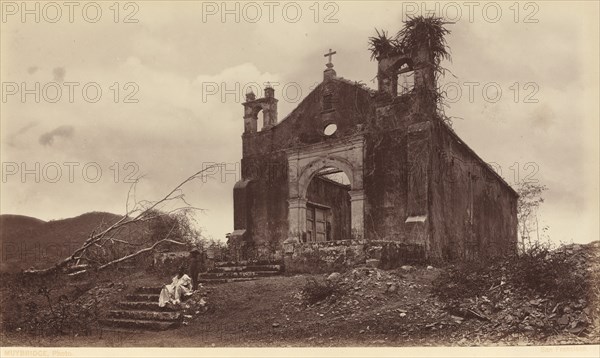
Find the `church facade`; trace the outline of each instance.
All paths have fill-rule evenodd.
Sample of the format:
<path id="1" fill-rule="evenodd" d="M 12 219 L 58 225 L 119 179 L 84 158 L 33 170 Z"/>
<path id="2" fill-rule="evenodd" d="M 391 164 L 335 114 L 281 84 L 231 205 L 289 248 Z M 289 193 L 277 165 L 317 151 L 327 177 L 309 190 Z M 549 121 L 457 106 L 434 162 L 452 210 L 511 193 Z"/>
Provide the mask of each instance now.
<path id="1" fill-rule="evenodd" d="M 243 154 L 241 163 L 242 179 L 234 186 L 234 230 L 229 236 L 229 243 L 236 252 L 236 259 L 249 260 L 298 258 L 316 248 L 345 248 L 336 252 L 348 255 L 348 249 L 360 260 L 368 259 L 373 247 L 377 248 L 375 258 L 387 257 L 387 266 L 421 260 L 464 260 L 501 254 L 517 249 L 517 194 L 496 172 L 462 141 L 437 113 L 436 100 L 431 94 L 436 88 L 434 72 L 417 56 L 399 55 L 378 59 L 377 73 L 378 89 L 374 90 L 338 76 L 333 68 L 330 51 L 322 82 L 288 115 L 279 122 L 275 90 L 266 87 L 262 98 L 247 93 L 244 108 Z M 398 77 L 407 75 L 415 79 L 411 89 L 404 91 L 398 85 Z"/>

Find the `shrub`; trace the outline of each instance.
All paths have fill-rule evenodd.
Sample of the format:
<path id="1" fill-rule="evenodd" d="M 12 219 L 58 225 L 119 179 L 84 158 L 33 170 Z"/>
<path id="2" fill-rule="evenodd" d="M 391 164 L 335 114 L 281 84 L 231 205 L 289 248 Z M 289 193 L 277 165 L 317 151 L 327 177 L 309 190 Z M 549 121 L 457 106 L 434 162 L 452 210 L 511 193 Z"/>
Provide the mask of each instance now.
<path id="1" fill-rule="evenodd" d="M 33 279 L 23 285 L 16 282 L 2 282 L 6 287 L 10 288 L 10 292 L 3 302 L 0 318 L 3 331 L 19 331 L 40 336 L 75 335 L 89 335 L 97 325 L 98 313 L 98 303 L 96 298 L 83 302 L 75 297 L 69 297 L 64 288 L 58 287 L 51 288 L 39 283 L 37 279 Z"/>
<path id="2" fill-rule="evenodd" d="M 550 251 L 550 248 L 546 245 L 535 245 L 511 261 L 511 281 L 517 286 L 541 294 L 550 295 L 560 300 L 562 300 L 585 297 L 589 289 L 589 279 L 586 275 L 587 270 L 582 270 L 576 263 L 571 261 L 571 256 L 563 250 Z"/>
<path id="3" fill-rule="evenodd" d="M 530 292 L 562 301 L 577 298 L 584 298 L 590 290 L 590 279 L 588 271 L 578 262 L 581 258 L 576 257 L 563 248 L 551 250 L 549 245 L 543 245 L 537 244 L 520 254 L 490 261 L 465 262 L 448 267 L 433 283 L 433 292 L 443 299 L 459 299 L 485 295 L 491 287 L 496 286 L 503 282 L 526 293 Z"/>

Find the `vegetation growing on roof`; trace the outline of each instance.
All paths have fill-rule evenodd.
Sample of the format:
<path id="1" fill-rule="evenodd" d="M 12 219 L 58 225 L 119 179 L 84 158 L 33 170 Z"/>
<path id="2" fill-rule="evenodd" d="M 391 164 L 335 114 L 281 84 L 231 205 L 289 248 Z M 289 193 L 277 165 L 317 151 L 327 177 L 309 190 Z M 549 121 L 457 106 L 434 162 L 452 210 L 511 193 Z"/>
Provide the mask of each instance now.
<path id="1" fill-rule="evenodd" d="M 376 30 L 376 36 L 369 37 L 369 49 L 371 53 L 371 59 L 384 59 L 403 54 L 418 59 L 419 62 L 412 65 L 421 68 L 425 67 L 431 69 L 435 80 L 439 78 L 440 74 L 444 74 L 445 70 L 441 65 L 443 60 L 451 60 L 450 51 L 445 36 L 451 33 L 445 26 L 450 23 L 438 17 L 431 16 L 427 17 L 420 16 L 408 18 L 403 27 L 394 37 L 390 37 L 385 30 Z M 440 88 L 417 88 L 419 97 L 426 103 L 435 103 L 436 114 L 441 121 L 451 126 L 451 121 L 444 113 L 444 95 Z M 423 51 L 428 52 L 428 58 L 423 58 Z"/>
<path id="2" fill-rule="evenodd" d="M 375 29 L 376 35 L 369 38 L 369 49 L 371 53 L 371 59 L 379 59 L 389 57 L 403 53 L 408 55 L 415 54 L 422 48 L 427 48 L 431 55 L 431 63 L 437 73 L 442 73 L 441 60 L 451 60 L 450 50 L 444 37 L 451 32 L 444 26 L 449 23 L 438 17 L 426 17 L 420 16 L 410 18 L 404 22 L 404 27 L 397 33 L 395 37 L 390 37 L 387 31 Z"/>
<path id="3" fill-rule="evenodd" d="M 369 38 L 369 49 L 371 52 L 371 60 L 389 57 L 397 54 L 401 53 L 400 48 L 398 41 L 394 38 L 388 37 L 388 33 L 384 30 L 378 31 L 380 30 L 375 29 L 377 35 Z"/>
<path id="4" fill-rule="evenodd" d="M 410 18 L 404 23 L 404 27 L 397 33 L 395 40 L 403 53 L 412 54 L 417 53 L 422 47 L 427 48 L 431 56 L 430 60 L 436 74 L 444 72 L 441 66 L 441 60 L 451 60 L 450 50 L 444 37 L 451 32 L 443 26 L 449 23 L 438 17 L 426 17 L 420 16 L 418 17 Z"/>

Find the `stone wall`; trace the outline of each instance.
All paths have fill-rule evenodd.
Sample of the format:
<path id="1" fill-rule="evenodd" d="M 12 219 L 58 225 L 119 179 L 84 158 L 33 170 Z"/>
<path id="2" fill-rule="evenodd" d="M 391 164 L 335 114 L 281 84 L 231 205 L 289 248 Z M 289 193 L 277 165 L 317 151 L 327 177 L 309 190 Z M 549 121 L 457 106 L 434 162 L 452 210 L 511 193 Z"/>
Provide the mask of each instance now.
<path id="1" fill-rule="evenodd" d="M 286 273 L 319 273 L 344 271 L 353 267 L 364 265 L 367 260 L 378 260 L 377 267 L 387 269 L 395 268 L 407 264 L 420 264 L 425 263 L 425 251 L 423 245 L 406 244 L 396 241 L 342 240 L 338 241 L 298 244 L 286 253 L 284 261 Z"/>
<path id="2" fill-rule="evenodd" d="M 179 267 L 183 265 L 187 267 L 189 263 L 189 251 L 175 251 L 173 252 L 159 252 L 154 254 L 153 261 L 153 268 L 159 272 L 175 275 L 178 271 Z"/>
<path id="3" fill-rule="evenodd" d="M 368 241 L 365 245 L 366 257 L 369 259 L 375 259 L 379 260 L 378 267 L 384 269 L 390 269 L 399 267 L 408 264 L 423 264 L 427 262 L 426 258 L 425 245 L 405 243 L 396 241 L 384 241 L 378 240 L 376 241 Z"/>

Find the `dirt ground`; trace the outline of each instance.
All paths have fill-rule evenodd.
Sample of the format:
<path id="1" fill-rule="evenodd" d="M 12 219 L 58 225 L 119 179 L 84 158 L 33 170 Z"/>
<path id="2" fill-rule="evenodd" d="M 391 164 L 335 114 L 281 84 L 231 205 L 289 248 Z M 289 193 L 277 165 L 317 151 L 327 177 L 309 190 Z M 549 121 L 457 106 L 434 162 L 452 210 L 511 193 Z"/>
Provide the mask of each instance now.
<path id="1" fill-rule="evenodd" d="M 478 333 L 481 322 L 476 319 L 458 319 L 443 309 L 443 304 L 431 292 L 432 282 L 441 270 L 421 267 L 402 270 L 385 271 L 374 269 L 360 268 L 340 276 L 339 285 L 345 290 L 313 305 L 307 304 L 301 293 L 310 278 L 325 281 L 327 275 L 303 275 L 270 277 L 254 281 L 230 283 L 204 287 L 200 293 L 208 301 L 208 310 L 194 317 L 188 324 L 172 330 L 157 332 L 131 332 L 95 331 L 89 336 L 38 337 L 16 332 L 2 332 L 1 346 L 87 346 L 120 347 L 152 346 L 157 347 L 240 347 L 257 346 L 297 347 L 320 346 L 330 347 L 343 346 L 482 346 L 580 344 L 599 343 L 561 332 L 541 339 L 526 332 L 500 336 Z M 160 285 L 164 279 L 138 275 L 127 279 L 127 287 L 119 293 L 124 294 L 137 286 Z"/>

